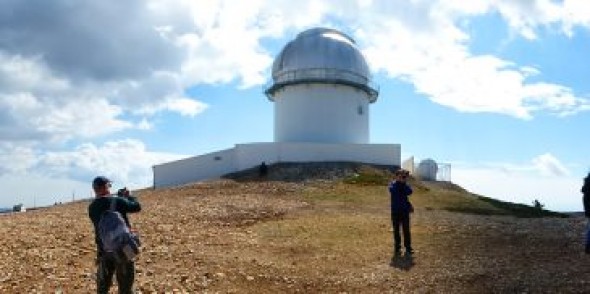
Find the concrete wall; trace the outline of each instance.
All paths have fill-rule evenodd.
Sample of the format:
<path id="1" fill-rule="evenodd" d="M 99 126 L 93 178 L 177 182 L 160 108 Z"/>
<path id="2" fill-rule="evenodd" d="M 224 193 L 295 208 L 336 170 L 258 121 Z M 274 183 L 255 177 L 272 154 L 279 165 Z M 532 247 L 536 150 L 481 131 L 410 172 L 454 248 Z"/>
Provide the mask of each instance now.
<path id="1" fill-rule="evenodd" d="M 180 185 L 192 182 L 215 178 L 228 173 L 236 171 L 235 162 L 235 157 L 234 148 L 215 152 L 157 165 L 153 167 L 154 187 L 163 187 Z"/>
<path id="2" fill-rule="evenodd" d="M 281 143 L 262 143 L 240 144 L 236 145 L 235 151 L 236 165 L 237 170 L 242 170 L 259 165 L 263 161 L 269 164 L 280 162 L 315 162 L 338 161 L 348 161 L 378 164 L 396 165 L 399 166 L 401 161 L 400 156 L 401 151 L 399 144 L 338 144 L 316 143 L 293 143 L 283 142 Z"/>
<path id="3" fill-rule="evenodd" d="M 343 161 L 358 162 L 385 165 L 392 165 L 401 166 L 401 148 L 399 144 L 331 144 L 309 143 L 254 143 L 250 144 L 239 144 L 234 148 L 220 151 L 154 166 L 154 187 L 164 187 L 184 184 L 192 182 L 218 178 L 225 174 L 242 170 L 257 166 L 263 161 L 269 164 L 280 162 L 314 162 Z"/>
<path id="4" fill-rule="evenodd" d="M 312 162 L 335 161 L 347 161 L 400 166 L 400 145 L 396 144 L 332 144 L 310 143 L 280 143 L 280 162 Z"/>
<path id="5" fill-rule="evenodd" d="M 305 142 L 328 143 L 348 143 L 365 144 L 369 142 L 369 99 L 367 93 L 350 86 L 333 84 L 300 84 L 287 86 L 277 91 L 274 97 L 275 108 L 274 112 L 275 116 L 275 142 Z"/>
<path id="6" fill-rule="evenodd" d="M 280 149 L 276 143 L 253 143 L 249 144 L 237 144 L 235 148 L 236 160 L 236 171 L 247 169 L 256 166 L 260 165 L 263 161 L 267 164 L 275 163 L 280 161 Z"/>

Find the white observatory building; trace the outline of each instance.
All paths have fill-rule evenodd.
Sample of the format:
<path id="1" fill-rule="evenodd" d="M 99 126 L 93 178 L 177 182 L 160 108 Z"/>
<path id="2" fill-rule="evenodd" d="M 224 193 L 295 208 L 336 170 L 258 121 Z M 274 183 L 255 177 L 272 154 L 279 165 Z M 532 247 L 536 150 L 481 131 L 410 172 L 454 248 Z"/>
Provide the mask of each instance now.
<path id="1" fill-rule="evenodd" d="M 292 41 L 287 44 L 273 63 L 272 74 L 273 84 L 266 92 L 269 99 L 275 103 L 275 142 L 312 142 L 369 144 L 369 104 L 376 101 L 378 92 L 370 86 L 370 74 L 366 61 L 356 46 L 354 40 L 342 33 L 331 29 L 317 28 L 302 32 Z"/>
<path id="2" fill-rule="evenodd" d="M 313 28 L 300 33 L 282 49 L 272 65 L 272 83 L 265 92 L 269 100 L 274 103 L 274 142 L 262 143 L 237 144 L 232 148 L 153 166 L 154 187 L 172 186 L 197 181 L 218 178 L 226 174 L 258 166 L 263 161 L 269 164 L 284 162 L 334 162 L 338 161 L 400 166 L 400 144 L 369 144 L 369 105 L 376 101 L 379 93 L 372 85 L 369 68 L 365 59 L 352 38 L 337 30 L 324 28 Z"/>

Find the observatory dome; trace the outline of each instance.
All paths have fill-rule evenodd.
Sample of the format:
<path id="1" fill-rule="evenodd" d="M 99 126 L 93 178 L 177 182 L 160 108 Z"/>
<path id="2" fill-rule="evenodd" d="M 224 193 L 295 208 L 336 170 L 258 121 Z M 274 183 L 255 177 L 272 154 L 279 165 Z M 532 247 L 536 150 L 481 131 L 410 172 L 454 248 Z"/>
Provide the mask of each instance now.
<path id="1" fill-rule="evenodd" d="M 367 92 L 371 102 L 375 102 L 378 92 L 370 86 L 370 72 L 366 61 L 353 39 L 345 34 L 334 29 L 322 28 L 313 28 L 300 33 L 284 47 L 273 63 L 272 71 L 273 85 L 266 92 L 272 101 L 272 94 L 283 86 L 293 84 L 313 82 L 319 82 L 343 84 L 351 85 Z"/>
<path id="2" fill-rule="evenodd" d="M 425 159 L 420 162 L 417 168 L 417 174 L 420 179 L 430 181 L 435 181 L 436 179 L 437 174 L 438 170 L 438 164 L 432 159 Z"/>

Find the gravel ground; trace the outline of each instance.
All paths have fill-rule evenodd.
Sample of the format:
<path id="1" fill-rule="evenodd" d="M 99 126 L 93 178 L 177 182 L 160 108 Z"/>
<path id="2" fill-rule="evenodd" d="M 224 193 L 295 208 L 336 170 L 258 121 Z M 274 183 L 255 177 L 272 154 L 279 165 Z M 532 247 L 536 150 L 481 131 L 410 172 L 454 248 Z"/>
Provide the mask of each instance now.
<path id="1" fill-rule="evenodd" d="M 129 217 L 143 240 L 143 250 L 137 262 L 136 285 L 139 293 L 311 293 L 315 292 L 346 293 L 590 293 L 590 257 L 582 252 L 584 218 L 556 218 L 520 219 L 508 216 L 478 216 L 417 207 L 412 220 L 415 254 L 412 258 L 391 256 L 391 242 L 387 206 L 342 205 L 328 202 L 318 205 L 305 197 L 306 191 L 330 190 L 330 184 L 286 182 L 241 182 L 223 180 L 168 189 L 137 191 L 143 212 Z M 88 200 L 28 212 L 0 215 L 0 293 L 95 293 L 95 248 L 92 227 L 87 215 Z"/>

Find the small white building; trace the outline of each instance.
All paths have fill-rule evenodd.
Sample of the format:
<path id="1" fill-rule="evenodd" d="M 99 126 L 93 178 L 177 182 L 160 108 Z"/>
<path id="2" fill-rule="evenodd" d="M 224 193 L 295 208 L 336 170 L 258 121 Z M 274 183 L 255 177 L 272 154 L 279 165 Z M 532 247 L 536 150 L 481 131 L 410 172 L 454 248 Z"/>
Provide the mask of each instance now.
<path id="1" fill-rule="evenodd" d="M 412 175 L 416 174 L 415 173 L 415 169 L 414 156 L 410 156 L 410 157 L 403 161 L 401 167 L 405 170 L 406 170 Z"/>
<path id="2" fill-rule="evenodd" d="M 322 162 L 339 161 L 358 162 L 383 165 L 400 166 L 401 148 L 399 144 L 369 144 L 369 105 L 377 100 L 378 91 L 371 83 L 370 71 L 365 59 L 352 38 L 336 30 L 323 28 L 314 28 L 301 33 L 284 47 L 273 63 L 272 74 L 273 83 L 265 92 L 268 99 L 274 103 L 274 142 L 266 143 L 236 144 L 233 148 L 153 166 L 154 187 L 164 187 L 220 177 L 225 174 L 251 168 L 263 162 L 270 164 L 281 162 Z"/>
<path id="3" fill-rule="evenodd" d="M 428 158 L 421 161 L 418 165 L 417 170 L 417 174 L 420 179 L 428 181 L 437 181 L 438 165 L 433 159 Z"/>

